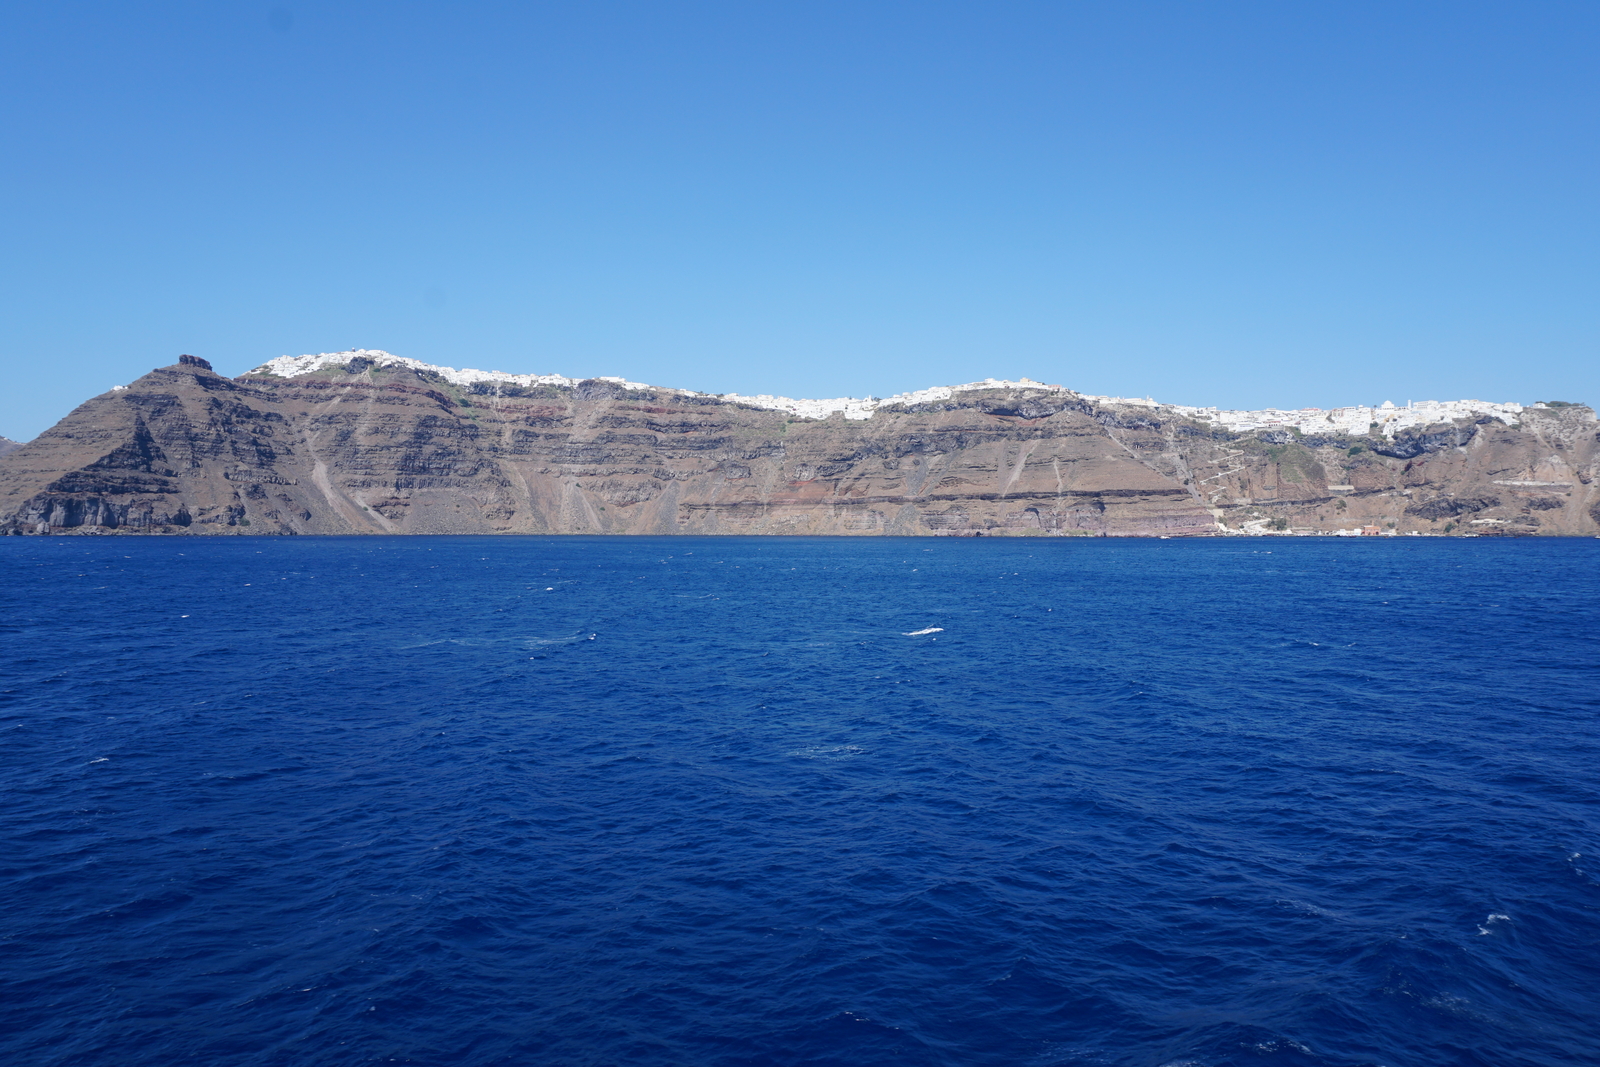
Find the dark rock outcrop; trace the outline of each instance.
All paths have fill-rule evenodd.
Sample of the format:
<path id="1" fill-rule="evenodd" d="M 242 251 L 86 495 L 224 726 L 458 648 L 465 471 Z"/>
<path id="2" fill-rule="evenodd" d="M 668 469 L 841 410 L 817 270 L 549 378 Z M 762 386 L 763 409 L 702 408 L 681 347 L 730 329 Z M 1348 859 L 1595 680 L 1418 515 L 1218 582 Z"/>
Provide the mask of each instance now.
<path id="1" fill-rule="evenodd" d="M 1450 425 L 1404 430 L 1396 434 L 1392 440 L 1374 438 L 1368 439 L 1368 447 L 1377 454 L 1402 459 L 1408 459 L 1443 450 L 1467 445 L 1477 433 L 1479 426 L 1495 420 L 1486 419 L 1481 422 L 1460 426 Z"/>
<path id="2" fill-rule="evenodd" d="M 1501 502 L 1497 496 L 1459 498 L 1441 497 L 1404 508 L 1405 514 L 1432 520 L 1451 518 L 1464 514 L 1473 513 L 1500 506 Z"/>

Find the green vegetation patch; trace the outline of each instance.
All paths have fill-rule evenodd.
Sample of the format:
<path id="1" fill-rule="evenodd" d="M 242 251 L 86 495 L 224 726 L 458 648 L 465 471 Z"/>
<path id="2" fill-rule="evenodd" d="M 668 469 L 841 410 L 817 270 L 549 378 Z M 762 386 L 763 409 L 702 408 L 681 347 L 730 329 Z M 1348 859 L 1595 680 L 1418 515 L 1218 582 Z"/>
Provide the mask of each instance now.
<path id="1" fill-rule="evenodd" d="M 1282 479 L 1296 484 L 1325 479 L 1326 473 L 1311 451 L 1297 441 L 1291 441 L 1283 444 L 1266 445 L 1263 450 L 1267 458 L 1278 465 Z"/>

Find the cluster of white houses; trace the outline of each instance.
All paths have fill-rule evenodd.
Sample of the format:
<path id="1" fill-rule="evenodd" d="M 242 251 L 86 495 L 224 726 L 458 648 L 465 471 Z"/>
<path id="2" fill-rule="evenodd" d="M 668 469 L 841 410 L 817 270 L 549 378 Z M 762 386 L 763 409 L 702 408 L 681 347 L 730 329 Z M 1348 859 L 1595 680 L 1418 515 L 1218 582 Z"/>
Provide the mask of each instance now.
<path id="1" fill-rule="evenodd" d="M 1402 408 L 1388 401 L 1376 406 L 1355 406 L 1330 409 L 1308 408 L 1293 410 L 1268 409 L 1251 411 L 1200 408 L 1172 405 L 1175 410 L 1191 418 L 1214 423 L 1234 432 L 1276 427 L 1292 428 L 1304 433 L 1366 434 L 1375 430 L 1388 436 L 1406 428 L 1488 415 L 1510 425 L 1525 407 L 1517 403 L 1496 403 L 1473 400 L 1437 401 L 1410 401 Z"/>
<path id="2" fill-rule="evenodd" d="M 1382 405 L 1333 408 L 1271 409 L 1251 411 L 1164 404 L 1149 398 L 1133 398 L 1078 394 L 1102 405 L 1164 409 L 1237 432 L 1276 427 L 1292 427 L 1304 433 L 1367 434 L 1374 426 L 1387 436 L 1407 427 L 1488 415 L 1511 424 L 1523 409 L 1522 404 L 1485 402 L 1473 400 L 1412 402 L 1401 408 L 1386 400 Z M 995 389 L 1043 389 L 1072 393 L 1062 385 L 1048 385 L 1025 378 L 1013 381 L 991 378 L 959 385 L 934 387 L 887 397 L 801 399 L 769 395 L 720 394 L 721 399 L 750 406 L 788 412 L 803 418 L 824 418 L 839 412 L 847 419 L 866 420 L 880 407 L 943 401 L 961 392 Z M 557 374 L 529 375 L 436 366 L 377 350 L 354 349 L 341 352 L 275 358 L 251 372 L 292 378 L 360 359 L 384 366 L 401 366 L 437 373 L 456 385 L 495 383 L 524 387 L 544 385 L 574 387 L 580 380 Z M 615 377 L 600 378 L 627 388 L 650 389 L 654 387 Z M 687 390 L 664 390 L 689 396 L 709 395 Z"/>

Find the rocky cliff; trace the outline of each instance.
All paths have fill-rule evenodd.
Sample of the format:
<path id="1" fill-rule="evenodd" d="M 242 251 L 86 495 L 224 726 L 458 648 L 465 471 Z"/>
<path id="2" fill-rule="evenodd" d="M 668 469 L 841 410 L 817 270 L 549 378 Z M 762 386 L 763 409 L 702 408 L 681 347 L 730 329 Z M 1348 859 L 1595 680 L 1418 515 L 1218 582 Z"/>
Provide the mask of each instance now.
<path id="1" fill-rule="evenodd" d="M 1111 402 L 1036 383 L 983 383 L 880 401 L 770 403 L 771 399 L 713 396 L 616 381 L 470 375 L 376 354 L 346 353 L 303 361 L 277 361 L 232 380 L 193 356 L 88 401 L 40 437 L 0 457 L 0 528 L 11 533 L 539 533 L 1029 535 L 1199 535 L 1359 527 L 1454 534 L 1596 534 L 1600 516 L 1598 425 L 1593 410 L 1577 405 L 1525 408 L 1513 423 L 1485 415 L 1373 435 L 1309 435 L 1283 428 L 1234 433 L 1161 405 Z"/>

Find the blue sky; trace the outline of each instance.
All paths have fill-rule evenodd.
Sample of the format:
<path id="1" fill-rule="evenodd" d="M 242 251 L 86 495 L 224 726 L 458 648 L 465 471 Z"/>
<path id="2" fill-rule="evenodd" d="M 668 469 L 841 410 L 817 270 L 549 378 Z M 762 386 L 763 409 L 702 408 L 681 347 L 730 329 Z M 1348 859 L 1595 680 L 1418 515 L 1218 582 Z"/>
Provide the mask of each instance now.
<path id="1" fill-rule="evenodd" d="M 1584 3 L 1230 2 L 715 2 L 385 3 L 72 3 L 8 5 L 0 52 L 3 224 L 0 261 L 0 434 L 26 440 L 88 396 L 193 352 L 233 375 L 274 356 L 368 346 L 447 365 L 582 376 L 605 374 L 694 389 L 803 396 L 873 395 L 988 377 L 1031 377 L 1089 391 L 1246 408 L 1450 398 L 1600 400 L 1596 284 L 1600 4 Z"/>

